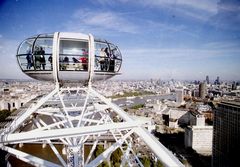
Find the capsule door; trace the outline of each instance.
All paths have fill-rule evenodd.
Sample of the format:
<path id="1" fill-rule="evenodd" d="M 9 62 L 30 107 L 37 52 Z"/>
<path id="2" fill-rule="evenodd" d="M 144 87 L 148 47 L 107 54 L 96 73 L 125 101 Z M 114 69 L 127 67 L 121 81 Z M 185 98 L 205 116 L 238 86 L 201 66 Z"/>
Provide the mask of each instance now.
<path id="1" fill-rule="evenodd" d="M 59 39 L 58 46 L 59 49 L 57 54 L 56 59 L 58 66 L 57 68 L 58 72 L 58 79 L 62 82 L 87 82 L 89 78 L 89 40 L 87 35 L 81 34 L 80 33 L 78 37 L 77 38 L 75 34 L 74 39 L 70 32 L 68 33 L 64 33 L 59 35 Z"/>

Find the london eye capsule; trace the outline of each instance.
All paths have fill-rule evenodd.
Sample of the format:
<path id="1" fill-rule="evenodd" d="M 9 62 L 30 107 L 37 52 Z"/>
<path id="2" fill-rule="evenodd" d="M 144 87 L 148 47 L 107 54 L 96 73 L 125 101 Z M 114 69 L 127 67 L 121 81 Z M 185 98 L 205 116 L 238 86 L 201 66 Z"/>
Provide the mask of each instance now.
<path id="1" fill-rule="evenodd" d="M 68 82 L 87 82 L 91 79 L 92 80 L 104 80 L 112 77 L 118 74 L 121 67 L 122 61 L 122 57 L 120 51 L 117 46 L 105 40 L 96 38 L 90 34 L 89 35 L 78 33 L 55 32 L 54 34 L 42 34 L 35 36 L 29 38 L 23 41 L 18 48 L 17 53 L 17 59 L 22 71 L 27 75 L 35 79 L 45 81 Z"/>

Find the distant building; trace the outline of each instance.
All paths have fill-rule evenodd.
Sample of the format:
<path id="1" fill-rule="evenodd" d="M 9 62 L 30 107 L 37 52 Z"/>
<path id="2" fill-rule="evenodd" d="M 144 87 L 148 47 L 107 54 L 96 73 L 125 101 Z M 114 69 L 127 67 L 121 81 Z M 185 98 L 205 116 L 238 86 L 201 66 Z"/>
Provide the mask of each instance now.
<path id="1" fill-rule="evenodd" d="M 193 90 L 192 95 L 194 97 L 199 97 L 199 90 Z"/>
<path id="2" fill-rule="evenodd" d="M 207 93 L 206 83 L 204 82 L 202 83 L 200 83 L 199 86 L 199 97 L 203 99 L 204 98 L 206 97 Z"/>
<path id="3" fill-rule="evenodd" d="M 218 76 L 214 83 L 216 85 L 220 85 L 220 77 Z"/>
<path id="4" fill-rule="evenodd" d="M 232 84 L 232 90 L 236 90 L 237 88 L 237 83 L 234 81 Z"/>
<path id="5" fill-rule="evenodd" d="M 209 84 L 210 83 L 208 74 L 206 77 L 206 83 Z"/>
<path id="6" fill-rule="evenodd" d="M 183 101 L 183 89 L 177 89 L 175 90 L 176 96 L 176 102 L 178 103 L 182 103 Z"/>
<path id="7" fill-rule="evenodd" d="M 5 100 L 0 100 L 0 110 L 6 110 L 10 111 L 14 109 L 17 109 L 23 106 L 24 103 L 25 105 L 26 101 L 25 99 L 3 99 Z"/>
<path id="8" fill-rule="evenodd" d="M 240 102 L 221 102 L 218 106 L 217 110 L 214 111 L 214 115 L 213 136 L 213 145 L 212 166 L 215 167 L 232 166 L 236 166 L 236 164 L 239 164 L 239 158 L 238 154 L 240 150 Z"/>
<path id="9" fill-rule="evenodd" d="M 212 150 L 212 138 L 213 126 L 205 126 L 205 119 L 203 115 L 196 115 L 196 120 L 195 125 L 191 126 L 187 126 L 189 127 L 185 128 L 185 132 L 184 141 L 185 147 L 190 147 L 200 154 L 207 154 L 207 155 L 211 154 Z"/>
<path id="10" fill-rule="evenodd" d="M 194 83 L 196 85 L 197 85 L 201 82 L 196 80 L 195 80 Z"/>
<path id="11" fill-rule="evenodd" d="M 174 108 L 166 108 L 166 109 L 162 111 L 162 117 L 164 121 L 165 125 L 169 126 L 171 128 L 177 128 L 181 125 L 185 125 L 189 123 L 189 115 L 187 110 Z"/>

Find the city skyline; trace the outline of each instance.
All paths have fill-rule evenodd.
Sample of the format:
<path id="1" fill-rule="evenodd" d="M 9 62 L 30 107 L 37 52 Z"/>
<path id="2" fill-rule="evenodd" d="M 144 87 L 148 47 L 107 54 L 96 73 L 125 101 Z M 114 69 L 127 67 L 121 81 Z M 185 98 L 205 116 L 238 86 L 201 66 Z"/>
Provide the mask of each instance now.
<path id="1" fill-rule="evenodd" d="M 111 41 L 119 46 L 123 56 L 123 67 L 121 71 L 122 75 L 115 78 L 118 79 L 149 79 L 151 78 L 191 80 L 204 80 L 208 74 L 210 80 L 214 81 L 219 75 L 221 80 L 240 80 L 240 75 L 237 73 L 240 69 L 240 29 L 238 28 L 240 24 L 240 2 L 236 1 L 204 1 L 199 2 L 192 0 L 170 1 L 154 0 L 146 1 L 140 0 L 136 2 L 126 0 L 106 1 L 108 0 L 86 1 L 66 1 L 62 0 L 42 1 L 17 0 L 15 1 L 0 1 L 0 20 L 1 24 L 0 33 L 0 78 L 17 79 L 26 79 L 30 78 L 23 74 L 17 64 L 15 56 L 18 45 L 26 38 L 41 33 L 46 33 L 60 31 L 90 33 L 100 37 Z"/>

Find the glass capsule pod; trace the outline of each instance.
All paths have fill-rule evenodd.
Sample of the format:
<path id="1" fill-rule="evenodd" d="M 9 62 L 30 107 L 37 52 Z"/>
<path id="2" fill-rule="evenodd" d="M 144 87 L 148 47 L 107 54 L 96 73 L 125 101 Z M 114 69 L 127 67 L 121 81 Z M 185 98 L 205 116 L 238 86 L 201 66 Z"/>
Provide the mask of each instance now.
<path id="1" fill-rule="evenodd" d="M 108 79 L 118 74 L 121 67 L 122 61 L 122 56 L 120 51 L 117 46 L 105 40 L 101 39 L 95 38 L 90 34 L 72 33 L 60 32 L 56 32 L 53 34 L 42 34 L 35 36 L 29 38 L 23 41 L 18 48 L 17 53 L 17 59 L 20 67 L 23 72 L 27 75 L 35 79 L 45 81 L 70 82 L 87 82 L 91 79 L 92 80 L 103 80 Z"/>

